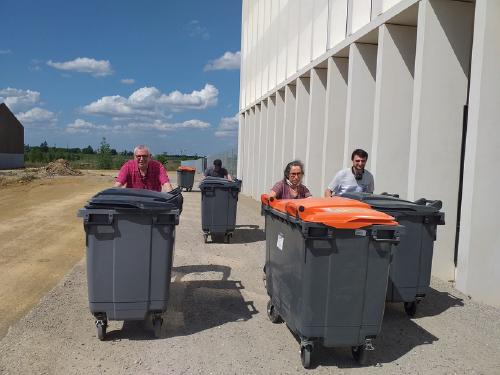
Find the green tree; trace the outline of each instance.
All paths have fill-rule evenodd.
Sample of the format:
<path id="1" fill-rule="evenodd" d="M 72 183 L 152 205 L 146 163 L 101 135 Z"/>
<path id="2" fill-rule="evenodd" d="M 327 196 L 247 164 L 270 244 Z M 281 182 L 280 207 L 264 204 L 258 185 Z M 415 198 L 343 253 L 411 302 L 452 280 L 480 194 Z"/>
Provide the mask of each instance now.
<path id="1" fill-rule="evenodd" d="M 87 147 L 82 149 L 82 153 L 85 154 L 94 154 L 94 150 L 93 149 L 90 145 L 88 146 Z"/>
<path id="2" fill-rule="evenodd" d="M 42 151 L 43 152 L 48 152 L 49 149 L 48 144 L 45 140 L 42 144 L 41 142 L 40 148 Z"/>
<path id="3" fill-rule="evenodd" d="M 154 159 L 155 159 L 163 164 L 165 167 L 166 168 L 168 164 L 168 160 L 169 160 L 168 156 L 167 156 L 163 154 L 157 154 L 159 155 L 155 155 Z"/>
<path id="4" fill-rule="evenodd" d="M 111 169 L 112 167 L 112 161 L 111 148 L 109 143 L 107 142 L 105 137 L 103 137 L 99 146 L 97 160 L 98 168 L 103 169 Z"/>
<path id="5" fill-rule="evenodd" d="M 44 155 L 41 150 L 41 149 L 37 147 L 38 148 L 32 148 L 27 154 L 27 160 L 34 163 L 46 161 L 44 159 Z"/>

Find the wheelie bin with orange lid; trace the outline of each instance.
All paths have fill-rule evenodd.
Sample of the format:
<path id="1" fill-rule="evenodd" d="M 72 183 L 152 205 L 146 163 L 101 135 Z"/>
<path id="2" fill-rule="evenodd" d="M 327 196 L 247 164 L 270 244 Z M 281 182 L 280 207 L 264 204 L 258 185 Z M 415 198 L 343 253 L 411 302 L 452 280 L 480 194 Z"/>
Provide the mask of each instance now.
<path id="1" fill-rule="evenodd" d="M 399 234 L 402 229 L 392 216 L 373 210 L 368 204 L 344 198 L 334 198 L 283 200 L 270 199 L 266 194 L 261 199 L 265 220 L 266 242 L 266 289 L 270 298 L 267 309 L 268 316 L 274 324 L 284 320 L 290 329 L 300 338 L 301 360 L 304 367 L 309 368 L 314 347 L 321 344 L 326 347 L 351 346 L 353 356 L 361 365 L 366 361 L 367 352 L 373 349 L 372 341 L 380 332 L 383 315 L 389 268 L 393 246 L 399 242 Z"/>
<path id="2" fill-rule="evenodd" d="M 180 166 L 177 170 L 177 185 L 182 189 L 186 189 L 186 191 L 191 191 L 194 183 L 194 178 L 196 170 L 195 168 L 186 166 Z"/>

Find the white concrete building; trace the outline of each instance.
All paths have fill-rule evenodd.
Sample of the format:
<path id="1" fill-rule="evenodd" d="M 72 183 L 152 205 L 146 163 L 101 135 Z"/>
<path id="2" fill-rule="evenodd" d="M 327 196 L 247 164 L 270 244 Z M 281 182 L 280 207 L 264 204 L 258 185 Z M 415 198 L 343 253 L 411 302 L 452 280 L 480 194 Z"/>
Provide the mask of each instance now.
<path id="1" fill-rule="evenodd" d="M 500 181 L 498 162 L 500 155 L 500 0 L 459 1 L 449 0 L 242 0 L 241 74 L 238 176 L 243 179 L 243 193 L 257 199 L 282 177 L 283 165 L 296 158 L 302 159 L 306 167 L 305 183 L 316 197 L 320 195 L 337 170 L 350 165 L 350 154 L 355 147 L 369 151 L 368 169 L 374 174 L 376 192 L 390 191 L 411 200 L 423 197 L 442 200 L 447 224 L 439 229 L 434 251 L 433 274 L 444 280 L 455 280 L 457 288 L 479 301 L 500 306 L 500 205 L 495 193 Z"/>

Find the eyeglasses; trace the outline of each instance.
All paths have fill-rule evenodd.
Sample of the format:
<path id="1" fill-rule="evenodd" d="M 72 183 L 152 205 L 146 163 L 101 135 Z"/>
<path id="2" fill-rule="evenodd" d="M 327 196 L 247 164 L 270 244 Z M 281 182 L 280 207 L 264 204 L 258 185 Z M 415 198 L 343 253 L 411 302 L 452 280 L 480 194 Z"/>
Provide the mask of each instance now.
<path id="1" fill-rule="evenodd" d="M 147 158 L 150 156 L 148 155 L 136 155 L 134 156 L 138 159 L 143 158 Z"/>
<path id="2" fill-rule="evenodd" d="M 292 173 L 289 173 L 290 176 L 298 176 L 302 175 L 302 172 L 296 172 Z"/>

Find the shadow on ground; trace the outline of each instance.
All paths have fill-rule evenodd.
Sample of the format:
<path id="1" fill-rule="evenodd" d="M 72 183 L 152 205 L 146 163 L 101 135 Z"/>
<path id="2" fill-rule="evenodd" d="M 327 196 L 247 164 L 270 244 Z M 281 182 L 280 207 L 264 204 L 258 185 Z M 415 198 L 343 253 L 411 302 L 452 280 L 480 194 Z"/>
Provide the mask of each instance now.
<path id="1" fill-rule="evenodd" d="M 450 308 L 455 307 L 460 307 L 464 306 L 463 300 L 446 292 L 441 292 L 430 287 L 425 297 L 417 306 L 417 311 L 415 317 L 416 318 L 427 316 L 435 316 L 439 315 L 444 312 Z M 398 305 L 402 308 L 402 303 Z"/>
<path id="2" fill-rule="evenodd" d="M 439 339 L 408 318 L 404 312 L 390 309 L 386 309 L 381 333 L 377 337 L 374 341 L 375 350 L 369 353 L 367 362 L 365 367 L 378 366 L 395 361 L 417 347 L 423 345 L 428 345 Z M 343 347 L 327 348 L 320 345 L 315 345 L 312 358 L 312 363 L 311 368 L 316 368 L 322 366 L 344 368 L 355 368 L 362 367 L 353 359 L 350 347 Z M 300 339 L 295 335 L 297 342 L 297 349 L 299 349 Z"/>
<path id="3" fill-rule="evenodd" d="M 240 281 L 228 280 L 232 269 L 228 266 L 214 265 L 195 265 L 177 267 L 173 268 L 174 281 L 171 285 L 171 301 L 169 308 L 173 319 L 168 319 L 170 313 L 167 313 L 167 321 L 165 333 L 165 337 L 188 335 L 225 324 L 229 322 L 246 321 L 258 312 L 254 306 L 253 301 L 245 301 L 241 293 L 244 288 Z M 208 280 L 215 275 L 216 279 Z M 194 276 L 197 280 L 191 280 Z"/>
<path id="4" fill-rule="evenodd" d="M 230 243 L 238 244 L 258 242 L 261 241 L 265 241 L 265 231 L 257 225 L 236 225 L 234 233 Z"/>
<path id="5" fill-rule="evenodd" d="M 170 298 L 167 312 L 163 314 L 164 321 L 160 338 L 189 335 L 230 322 L 245 321 L 251 319 L 254 314 L 258 313 L 252 301 L 245 301 L 241 293 L 244 288 L 240 281 L 228 280 L 231 273 L 230 267 L 219 265 L 194 265 L 188 266 L 172 267 L 172 282 L 170 286 Z M 144 321 L 128 321 L 124 322 L 122 329 L 108 332 L 106 338 L 108 340 L 118 339 L 141 340 L 152 340 L 154 336 L 150 316 Z"/>
<path id="6" fill-rule="evenodd" d="M 463 306 L 463 300 L 445 292 L 441 292 L 430 288 L 426 298 L 420 303 L 414 320 L 410 319 L 406 314 L 402 303 L 391 303 L 386 305 L 381 332 L 374 341 L 375 350 L 369 354 L 367 366 L 380 366 L 397 360 L 417 347 L 424 345 L 431 345 L 440 339 L 418 325 L 418 318 L 425 316 L 437 316 L 450 308 Z M 312 369 L 321 366 L 333 366 L 341 368 L 356 368 L 361 366 L 352 358 L 351 348 L 326 348 L 321 345 L 316 345 L 313 352 Z M 294 334 L 299 347 L 300 339 Z"/>

